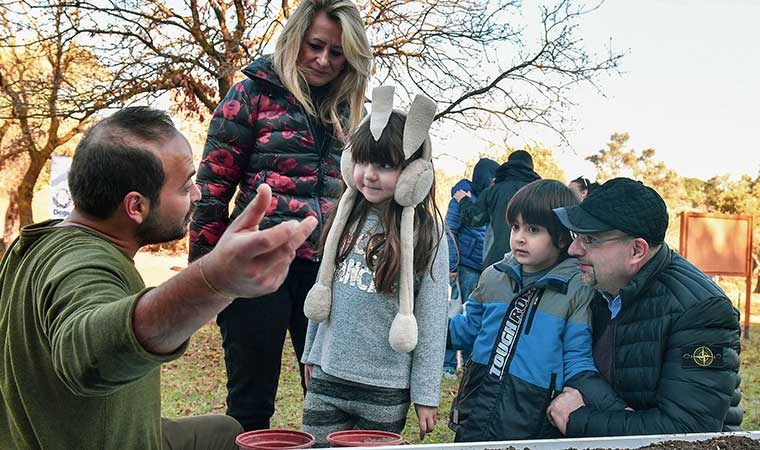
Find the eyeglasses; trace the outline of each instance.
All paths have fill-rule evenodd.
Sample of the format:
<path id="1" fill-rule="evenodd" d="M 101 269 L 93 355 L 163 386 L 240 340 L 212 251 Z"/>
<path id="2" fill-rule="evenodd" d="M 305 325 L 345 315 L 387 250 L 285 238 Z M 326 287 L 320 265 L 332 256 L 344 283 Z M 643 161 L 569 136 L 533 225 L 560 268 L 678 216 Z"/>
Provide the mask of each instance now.
<path id="1" fill-rule="evenodd" d="M 577 240 L 585 250 L 589 250 L 598 246 L 604 243 L 613 241 L 634 239 L 633 236 L 626 235 L 608 238 L 604 239 L 596 238 L 590 235 L 582 234 L 572 231 L 570 231 L 571 240 L 575 241 Z"/>

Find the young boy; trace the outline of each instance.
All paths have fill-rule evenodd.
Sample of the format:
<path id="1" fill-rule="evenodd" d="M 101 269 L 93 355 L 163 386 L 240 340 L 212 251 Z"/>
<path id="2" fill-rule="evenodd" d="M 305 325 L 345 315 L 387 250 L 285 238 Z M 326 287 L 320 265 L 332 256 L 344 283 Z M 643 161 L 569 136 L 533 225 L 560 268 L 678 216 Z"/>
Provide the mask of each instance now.
<path id="1" fill-rule="evenodd" d="M 511 252 L 502 260 L 484 271 L 467 307 L 467 315 L 454 317 L 449 324 L 449 342 L 454 349 L 472 350 L 459 391 L 451 409 L 450 426 L 456 433 L 456 442 L 547 438 L 559 436 L 559 431 L 548 422 L 546 409 L 554 396 L 565 386 L 582 377 L 592 377 L 605 384 L 594 365 L 592 354 L 589 306 L 594 290 L 581 284 L 577 260 L 567 257 L 567 249 L 571 242 L 569 231 L 560 224 L 551 209 L 579 203 L 577 197 L 566 185 L 554 180 L 537 180 L 523 187 L 511 200 L 507 209 L 507 219 L 511 228 L 510 244 Z M 585 399 L 601 409 L 624 409 L 625 405 L 608 386 L 598 391 L 599 398 Z"/>

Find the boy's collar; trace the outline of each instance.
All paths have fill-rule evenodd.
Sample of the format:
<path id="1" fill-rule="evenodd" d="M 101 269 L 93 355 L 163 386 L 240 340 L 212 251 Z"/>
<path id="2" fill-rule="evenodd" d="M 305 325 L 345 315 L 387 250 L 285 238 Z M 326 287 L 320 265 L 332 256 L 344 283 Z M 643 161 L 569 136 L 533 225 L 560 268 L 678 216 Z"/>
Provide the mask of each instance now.
<path id="1" fill-rule="evenodd" d="M 563 294 L 567 293 L 569 281 L 569 276 L 565 276 L 565 268 L 570 267 L 577 267 L 577 262 L 571 261 L 567 261 L 572 258 L 567 258 L 558 262 L 547 272 L 531 285 L 543 288 L 549 288 Z M 494 268 L 510 277 L 516 284 L 524 288 L 523 283 L 521 266 L 510 254 L 505 255 L 504 259 L 498 263 L 494 264 Z"/>

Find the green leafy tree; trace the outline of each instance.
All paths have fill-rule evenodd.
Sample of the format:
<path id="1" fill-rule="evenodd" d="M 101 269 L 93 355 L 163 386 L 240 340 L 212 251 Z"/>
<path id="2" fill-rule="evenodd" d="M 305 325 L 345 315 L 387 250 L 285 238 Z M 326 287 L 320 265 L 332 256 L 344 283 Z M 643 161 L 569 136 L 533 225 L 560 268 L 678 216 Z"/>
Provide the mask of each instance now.
<path id="1" fill-rule="evenodd" d="M 599 152 L 586 158 L 595 165 L 597 173 L 597 179 L 600 183 L 615 177 L 624 176 L 639 180 L 655 189 L 668 203 L 669 207 L 682 211 L 691 205 L 692 200 L 687 193 L 684 179 L 663 162 L 656 159 L 656 151 L 650 148 L 639 151 L 628 147 L 627 143 L 630 138 L 629 133 L 615 133 L 611 137 L 606 149 L 599 150 Z"/>
<path id="2" fill-rule="evenodd" d="M 696 210 L 705 210 L 707 182 L 697 178 L 686 177 L 688 178 L 683 178 L 684 187 L 691 209 Z"/>
<path id="3" fill-rule="evenodd" d="M 615 133 L 610 136 L 610 141 L 606 144 L 606 148 L 600 150 L 595 154 L 585 158 L 595 165 L 597 173 L 596 180 L 601 183 L 612 178 L 623 176 L 633 177 L 633 169 L 636 164 L 637 156 L 634 151 L 626 150 L 625 147 L 630 137 L 628 133 Z"/>
<path id="4" fill-rule="evenodd" d="M 733 179 L 727 175 L 714 177 L 709 180 L 703 185 L 706 211 L 734 215 L 752 215 L 754 228 L 753 233 L 753 253 L 755 261 L 760 261 L 760 173 L 754 178 L 746 174 L 737 179 Z M 760 271 L 758 277 L 755 289 L 755 293 L 760 293 Z"/>
<path id="5" fill-rule="evenodd" d="M 670 224 L 666 238 L 672 248 L 678 248 L 679 238 L 679 230 L 680 212 L 694 208 L 695 197 L 689 195 L 683 178 L 663 162 L 656 159 L 656 151 L 650 148 L 639 151 L 628 147 L 630 137 L 628 133 L 613 133 L 605 149 L 600 150 L 595 154 L 585 158 L 596 166 L 596 180 L 601 183 L 615 177 L 623 176 L 638 180 L 653 188 L 662 196 L 668 207 Z"/>
<path id="6" fill-rule="evenodd" d="M 545 179 L 555 179 L 567 184 L 567 179 L 565 173 L 560 167 L 554 155 L 554 151 L 547 146 L 540 144 L 528 145 L 521 149 L 531 154 L 533 161 L 535 172 Z M 485 152 L 481 152 L 478 159 L 485 157 L 493 159 L 501 164 L 507 161 L 510 154 L 519 149 L 514 147 L 509 146 L 505 143 L 502 147 L 494 144 L 489 146 L 489 150 Z M 467 176 L 471 177 L 474 166 L 477 162 L 477 158 L 476 160 L 468 162 Z"/>

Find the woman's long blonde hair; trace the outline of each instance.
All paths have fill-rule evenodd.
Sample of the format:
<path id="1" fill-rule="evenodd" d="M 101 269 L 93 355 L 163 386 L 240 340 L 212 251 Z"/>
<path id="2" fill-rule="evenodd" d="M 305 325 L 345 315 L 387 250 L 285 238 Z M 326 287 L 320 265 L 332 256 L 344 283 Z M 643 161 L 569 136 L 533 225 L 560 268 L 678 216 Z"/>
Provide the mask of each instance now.
<path id="1" fill-rule="evenodd" d="M 344 137 L 357 127 L 361 120 L 367 82 L 372 64 L 372 52 L 366 34 L 365 26 L 356 4 L 349 0 L 303 0 L 296 10 L 288 19 L 276 43 L 273 61 L 274 69 L 283 84 L 304 107 L 308 114 L 319 118 L 323 123 L 334 126 L 338 136 Z M 320 12 L 324 12 L 332 19 L 340 24 L 342 35 L 341 42 L 346 61 L 343 70 L 330 84 L 327 100 L 316 111 L 309 94 L 310 90 L 305 78 L 298 68 L 297 61 L 302 42 L 313 20 Z M 338 106 L 346 102 L 351 110 L 347 122 L 341 122 L 338 112 Z"/>

